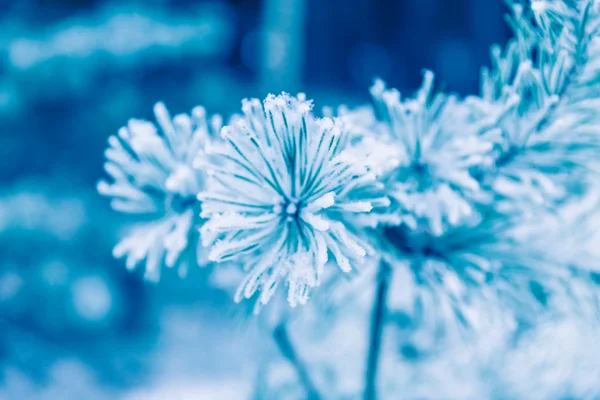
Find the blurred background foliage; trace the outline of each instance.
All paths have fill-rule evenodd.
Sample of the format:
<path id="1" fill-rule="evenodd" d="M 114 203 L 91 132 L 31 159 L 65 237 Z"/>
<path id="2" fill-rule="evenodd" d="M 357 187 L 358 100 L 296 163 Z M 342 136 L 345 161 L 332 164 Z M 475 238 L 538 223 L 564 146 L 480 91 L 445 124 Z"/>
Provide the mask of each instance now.
<path id="1" fill-rule="evenodd" d="M 466 94 L 477 91 L 479 67 L 489 63 L 489 45 L 506 41 L 508 34 L 502 0 L 242 0 L 238 1 L 158 0 L 21 0 L 0 2 L 0 301 L 0 399 L 205 399 L 239 399 L 252 392 L 259 358 L 275 351 L 272 344 L 259 339 L 254 325 L 241 321 L 229 294 L 208 280 L 208 270 L 193 269 L 186 280 L 180 280 L 174 271 L 167 271 L 158 285 L 144 283 L 141 271 L 126 272 L 122 261 L 112 259 L 111 248 L 131 221 L 110 210 L 108 202 L 95 193 L 95 184 L 103 175 L 103 153 L 107 138 L 132 117 L 150 119 L 154 102 L 165 101 L 173 113 L 185 112 L 202 103 L 210 113 L 221 113 L 226 117 L 237 110 L 243 97 L 263 97 L 269 93 L 302 91 L 314 98 L 318 107 L 368 103 L 368 87 L 377 76 L 393 86 L 410 92 L 420 84 L 422 68 L 433 69 L 445 90 Z"/>

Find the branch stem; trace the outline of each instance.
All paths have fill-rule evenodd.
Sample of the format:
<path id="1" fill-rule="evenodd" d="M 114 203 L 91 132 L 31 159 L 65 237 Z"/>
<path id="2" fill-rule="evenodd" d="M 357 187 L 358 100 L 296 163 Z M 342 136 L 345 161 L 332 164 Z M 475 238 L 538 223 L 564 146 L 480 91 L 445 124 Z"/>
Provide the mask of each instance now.
<path id="1" fill-rule="evenodd" d="M 382 260 L 379 266 L 377 287 L 372 311 L 370 335 L 366 370 L 364 400 L 377 400 L 377 376 L 381 350 L 383 331 L 387 309 L 387 297 L 390 277 L 392 272 L 391 267 L 386 261 Z"/>
<path id="2" fill-rule="evenodd" d="M 306 365 L 299 357 L 290 339 L 286 326 L 282 323 L 280 324 L 274 329 L 273 334 L 274 339 L 281 353 L 290 363 L 294 368 L 302 385 L 304 386 L 308 400 L 322 400 L 323 398 L 319 393 L 314 383 L 311 378 Z"/>

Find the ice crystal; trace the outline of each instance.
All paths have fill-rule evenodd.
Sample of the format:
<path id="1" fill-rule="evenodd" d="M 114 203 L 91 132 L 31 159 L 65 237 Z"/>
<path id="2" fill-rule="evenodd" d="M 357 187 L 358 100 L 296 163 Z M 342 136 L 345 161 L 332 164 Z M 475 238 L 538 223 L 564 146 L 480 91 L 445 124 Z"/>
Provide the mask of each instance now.
<path id="1" fill-rule="evenodd" d="M 98 192 L 111 198 L 111 206 L 119 212 L 147 215 L 148 222 L 138 224 L 114 249 L 114 256 L 119 257 L 126 256 L 126 267 L 131 269 L 145 259 L 145 274 L 148 279 L 159 280 L 162 261 L 169 267 L 177 266 L 180 274 L 185 274 L 190 263 L 203 263 L 202 252 L 196 249 L 199 245 L 197 230 L 202 221 L 198 217 L 200 209 L 195 195 L 202 189 L 205 179 L 204 172 L 192 168 L 195 158 L 202 155 L 214 132 L 220 128 L 221 120 L 218 115 L 207 121 L 205 110 L 201 107 L 193 108 L 191 115 L 181 114 L 171 118 L 163 103 L 156 103 L 154 110 L 160 130 L 151 122 L 133 119 L 115 135 L 109 138 L 109 147 L 106 151 L 105 170 L 113 180 L 98 182 Z"/>
<path id="2" fill-rule="evenodd" d="M 351 142 L 358 143 L 371 137 L 374 131 L 378 131 L 377 125 L 379 124 L 373 109 L 372 105 L 365 105 L 354 108 L 349 108 L 345 105 L 341 105 L 335 111 L 330 107 L 323 107 L 323 115 L 330 118 L 337 117 L 343 117 L 346 122 L 346 127 Z M 368 145 L 362 149 L 368 150 L 372 147 Z"/>
<path id="3" fill-rule="evenodd" d="M 249 272 L 235 296 L 237 302 L 260 291 L 259 303 L 266 304 L 282 280 L 288 285 L 288 300 L 292 306 L 306 302 L 309 288 L 318 286 L 330 252 L 342 271 L 348 272 L 371 251 L 369 244 L 355 229 L 354 216 L 369 213 L 375 208 L 388 206 L 389 201 L 378 193 L 381 187 L 365 159 L 349 157 L 348 136 L 344 119 L 315 118 L 311 112 L 312 104 L 301 95 L 296 97 L 284 94 L 277 96 L 269 95 L 262 105 L 258 99 L 244 100 L 243 107 L 244 116 L 235 120 L 220 133 L 225 144 L 212 148 L 213 161 L 206 167 L 211 178 L 206 191 L 200 193 L 199 198 L 202 202 L 202 217 L 209 219 L 202 229 L 206 244 L 211 246 L 209 257 L 215 261 L 239 260 Z M 216 243 L 209 243 L 216 234 Z"/>

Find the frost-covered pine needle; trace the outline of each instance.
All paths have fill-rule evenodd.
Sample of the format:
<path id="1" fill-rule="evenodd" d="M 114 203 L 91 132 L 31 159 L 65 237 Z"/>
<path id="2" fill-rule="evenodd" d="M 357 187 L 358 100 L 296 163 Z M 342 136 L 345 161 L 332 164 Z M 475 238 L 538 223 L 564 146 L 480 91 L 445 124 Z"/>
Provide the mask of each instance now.
<path id="1" fill-rule="evenodd" d="M 495 145 L 495 169 L 491 171 L 493 191 L 519 202 L 527 201 L 539 204 L 553 204 L 571 195 L 583 192 L 582 181 L 591 168 L 595 167 L 600 156 L 600 135 L 596 132 L 600 120 L 600 83 L 598 79 L 600 72 L 600 3 L 595 0 L 549 1 L 534 0 L 526 7 L 518 3 L 512 5 L 511 25 L 516 37 L 510 41 L 503 52 L 497 45 L 492 49 L 493 69 L 483 69 L 481 97 L 470 97 L 469 102 L 484 120 L 492 114 L 501 115 L 496 129 L 486 135 Z"/>
<path id="2" fill-rule="evenodd" d="M 421 227 L 436 236 L 443 234 L 448 228 L 465 222 L 477 214 L 474 203 L 487 201 L 486 196 L 474 174 L 480 167 L 490 163 L 489 153 L 492 145 L 478 135 L 480 127 L 470 120 L 470 109 L 453 96 L 433 93 L 433 73 L 427 71 L 422 86 L 413 98 L 403 100 L 396 89 L 387 89 L 382 81 L 377 81 L 371 90 L 377 112 L 383 122 L 377 134 L 387 139 L 386 143 L 382 146 L 383 156 L 396 161 L 387 175 L 385 182 L 389 195 L 394 199 L 394 209 L 399 215 L 399 219 L 414 229 Z"/>
<path id="3" fill-rule="evenodd" d="M 277 96 L 269 95 L 262 105 L 258 99 L 245 100 L 242 105 L 244 115 L 222 129 L 223 145 L 213 147 L 212 162 L 200 167 L 207 170 L 211 177 L 206 190 L 198 195 L 202 203 L 202 217 L 210 219 L 202 228 L 204 243 L 210 247 L 209 259 L 220 262 L 234 260 L 240 261 L 248 272 L 235 297 L 236 301 L 251 297 L 259 290 L 259 304 L 266 304 L 282 280 L 288 287 L 288 300 L 292 306 L 306 302 L 309 288 L 318 286 L 330 252 L 341 270 L 347 273 L 371 251 L 364 234 L 356 232 L 354 216 L 362 214 L 366 215 L 376 208 L 386 207 L 390 202 L 379 193 L 381 188 L 365 159 L 350 157 L 347 132 L 344 119 L 315 118 L 311 112 L 312 104 L 301 95 L 297 97 L 283 94 Z"/>
<path id="4" fill-rule="evenodd" d="M 105 169 L 112 180 L 98 182 L 98 191 L 103 195 L 110 197 L 112 207 L 119 212 L 145 215 L 149 222 L 138 224 L 114 249 L 114 256 L 119 257 L 125 256 L 127 268 L 132 269 L 145 259 L 145 275 L 147 279 L 158 280 L 163 262 L 169 267 L 177 266 L 180 275 L 185 275 L 190 263 L 203 263 L 198 247 L 199 207 L 196 195 L 203 187 L 205 179 L 203 172 L 193 168 L 194 159 L 202 154 L 214 131 L 220 129 L 221 119 L 217 115 L 207 122 L 205 110 L 201 107 L 193 108 L 191 115 L 181 114 L 171 118 L 164 104 L 156 103 L 154 110 L 159 127 L 147 121 L 133 119 L 115 135 L 109 138 L 109 148 L 105 151 L 106 159 Z"/>

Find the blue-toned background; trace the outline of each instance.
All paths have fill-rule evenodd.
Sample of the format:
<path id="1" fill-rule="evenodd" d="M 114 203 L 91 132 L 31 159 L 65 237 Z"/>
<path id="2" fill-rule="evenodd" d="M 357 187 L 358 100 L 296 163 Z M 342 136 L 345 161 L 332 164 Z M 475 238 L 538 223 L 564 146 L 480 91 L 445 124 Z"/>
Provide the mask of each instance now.
<path id="1" fill-rule="evenodd" d="M 1 0 L 0 11 L 0 399 L 239 399 L 250 392 L 258 358 L 274 349 L 259 339 L 251 324 L 241 324 L 229 294 L 207 279 L 208 271 L 192 270 L 187 280 L 180 280 L 174 271 L 167 271 L 158 285 L 145 284 L 140 271 L 128 273 L 120 260 L 112 259 L 111 249 L 130 220 L 110 210 L 108 202 L 95 193 L 96 182 L 103 177 L 103 152 L 108 137 L 132 117 L 151 119 L 153 103 L 164 100 L 173 113 L 188 112 L 195 104 L 225 115 L 238 110 L 242 97 L 263 97 L 270 92 L 304 91 L 318 106 L 367 103 L 368 88 L 375 76 L 402 90 L 413 90 L 420 82 L 422 68 L 433 68 L 442 87 L 464 94 L 476 92 L 480 65 L 487 64 L 490 44 L 507 40 L 502 0 L 245 0 L 239 1 L 157 0 Z"/>

